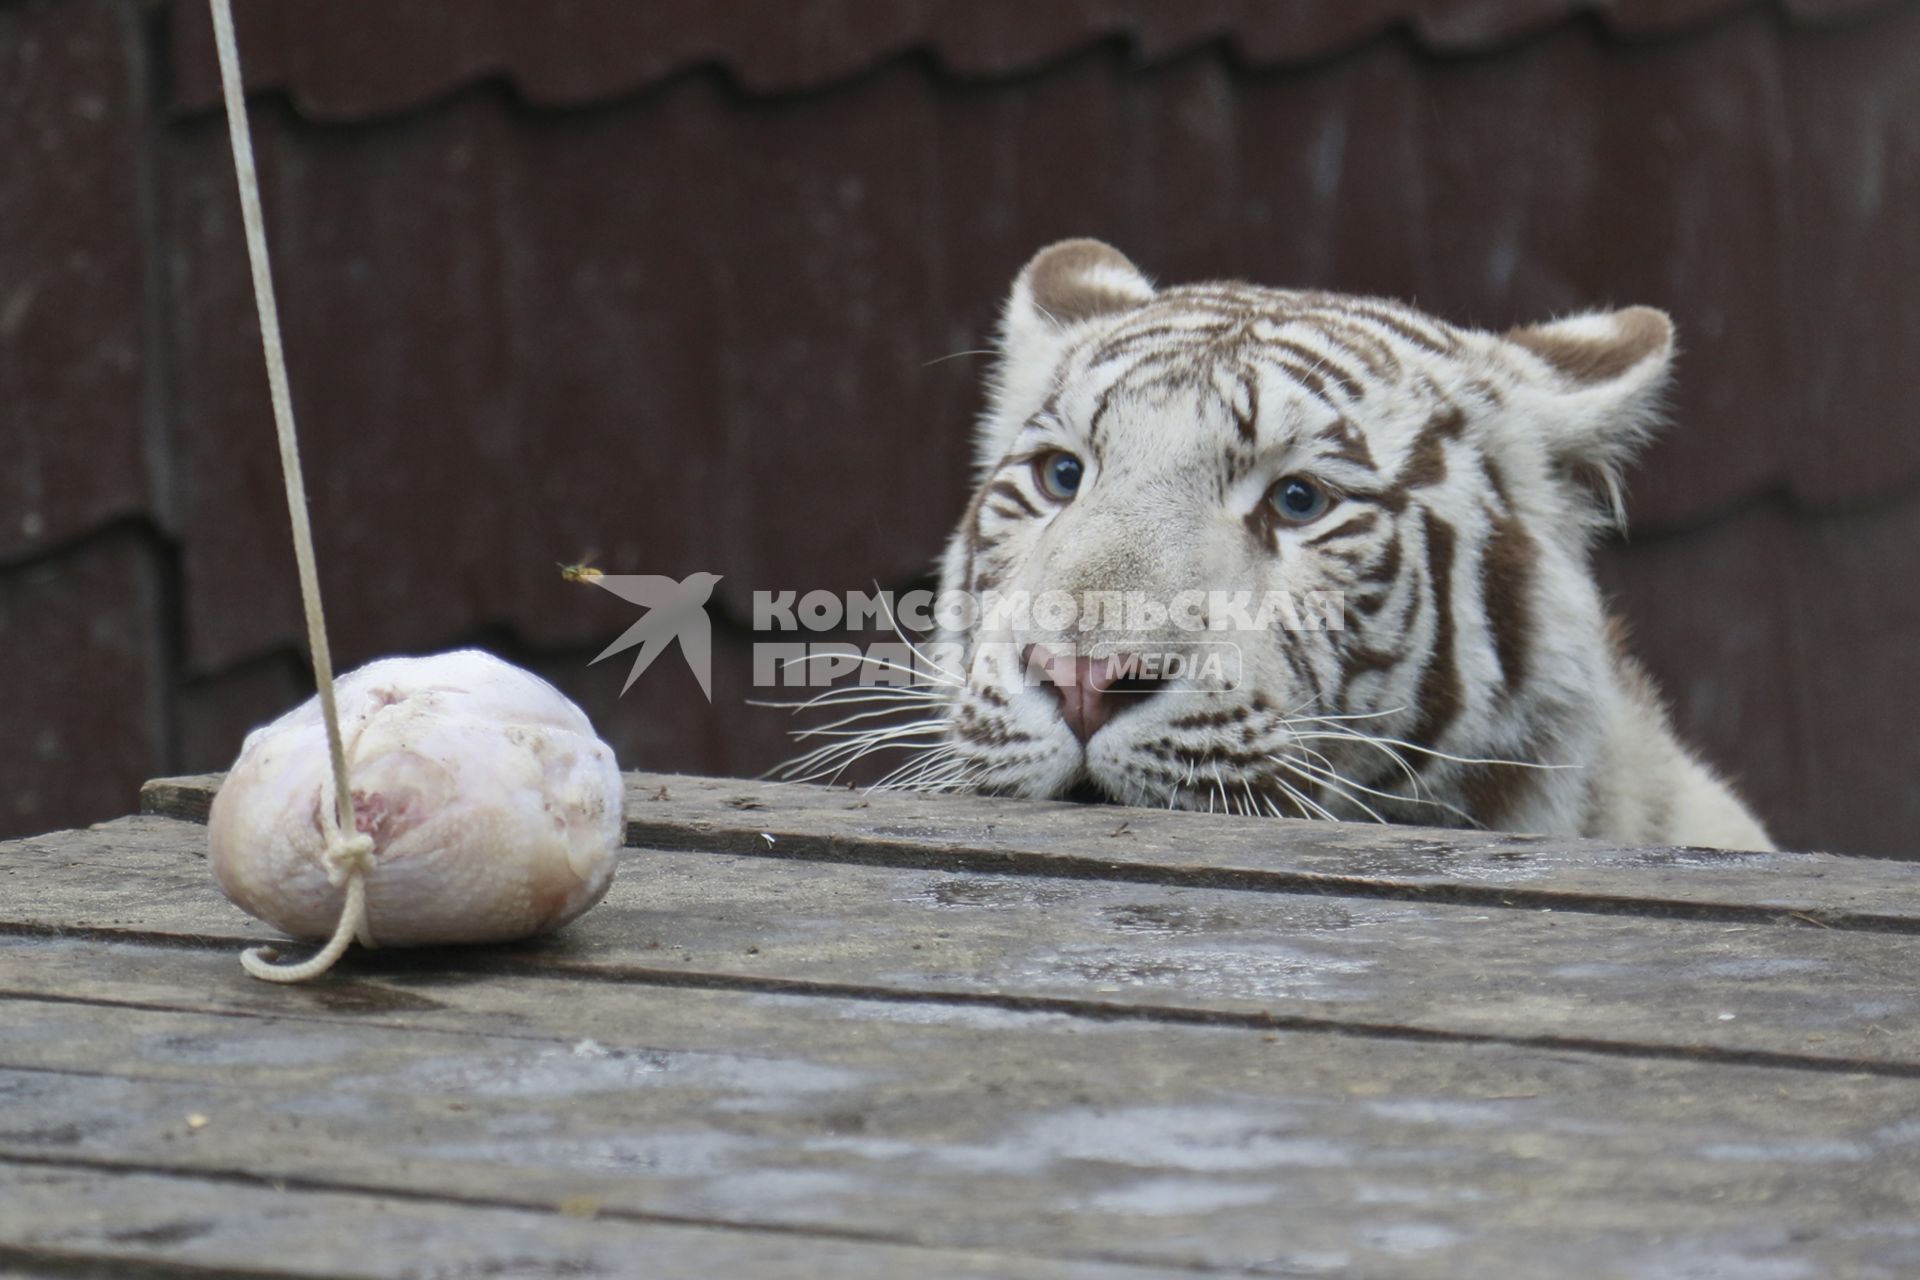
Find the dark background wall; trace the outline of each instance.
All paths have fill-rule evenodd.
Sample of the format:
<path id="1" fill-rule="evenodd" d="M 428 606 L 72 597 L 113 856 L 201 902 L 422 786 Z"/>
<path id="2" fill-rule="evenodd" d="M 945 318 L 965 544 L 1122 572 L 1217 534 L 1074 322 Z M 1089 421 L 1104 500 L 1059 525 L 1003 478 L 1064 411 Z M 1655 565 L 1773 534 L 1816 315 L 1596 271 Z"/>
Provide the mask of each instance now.
<path id="1" fill-rule="evenodd" d="M 1688 735 L 1734 775 L 1784 840 L 1797 846 L 1905 854 L 1920 813 L 1911 722 L 1920 696 L 1920 3 L 1827 0 L 1127 3 L 1118 0 L 778 3 L 241 0 L 241 31 L 334 637 L 342 663 L 477 640 L 548 675 L 584 704 L 629 766 L 755 774 L 786 754 L 781 715 L 743 706 L 753 589 L 909 585 L 925 573 L 965 497 L 968 426 L 978 395 L 979 348 L 1010 276 L 1039 244 L 1074 233 L 1107 237 L 1164 280 L 1224 275 L 1403 296 L 1454 320 L 1495 327 L 1596 303 L 1654 303 L 1675 314 L 1685 346 L 1676 423 L 1634 478 L 1632 541 L 1605 548 L 1600 568 Z M 144 776 L 224 766 L 246 729 L 307 695 L 295 588 L 206 17 L 193 0 L 0 0 L 0 835 L 124 813 Z M 631 610 L 554 572 L 592 548 L 612 572 L 721 572 L 715 706 L 679 664 L 661 664 L 621 700 L 622 663 L 586 666 Z"/>

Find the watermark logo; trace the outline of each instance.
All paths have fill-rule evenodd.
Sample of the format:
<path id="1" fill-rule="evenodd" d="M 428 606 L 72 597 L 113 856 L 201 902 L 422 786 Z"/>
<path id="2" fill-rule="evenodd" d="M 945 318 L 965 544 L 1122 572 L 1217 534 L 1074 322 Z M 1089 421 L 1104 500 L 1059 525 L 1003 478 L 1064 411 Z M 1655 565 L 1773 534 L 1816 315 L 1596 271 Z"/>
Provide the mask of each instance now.
<path id="1" fill-rule="evenodd" d="M 1172 646 L 1150 646 L 1095 656 L 1070 645 L 1052 647 L 1014 642 L 983 642 L 970 646 L 948 641 L 906 642 L 881 640 L 865 645 L 841 641 L 793 641 L 761 641 L 753 646 L 752 684 L 760 688 L 819 688 L 848 683 L 869 687 L 925 687 L 958 682 L 960 672 L 970 666 L 986 683 L 1003 686 L 1010 683 L 1064 687 L 1090 682 L 1103 690 L 1116 683 L 1183 687 L 1193 692 L 1222 692 L 1238 688 L 1244 673 L 1240 645 L 1212 640 Z"/>
<path id="2" fill-rule="evenodd" d="M 712 700 L 711 682 L 712 664 L 711 623 L 704 609 L 722 575 L 697 571 L 681 581 L 661 575 L 617 575 L 597 573 L 583 579 L 649 611 L 591 661 L 590 666 L 622 651 L 639 646 L 622 691 L 622 696 L 667 646 L 677 640 L 682 653 L 708 701 Z"/>
<path id="3" fill-rule="evenodd" d="M 756 591 L 753 596 L 754 631 L 826 631 L 874 628 L 925 633 L 936 628 L 950 632 L 1020 632 L 1033 631 L 1134 634 L 1156 632 L 1265 634 L 1275 631 L 1335 631 L 1345 629 L 1345 602 L 1343 593 L 1319 591 L 1191 589 L 1165 596 L 1143 591 L 1034 592 L 989 590 L 984 592 L 918 590 L 903 592 Z"/>
<path id="4" fill-rule="evenodd" d="M 1144 592 L 1069 592 L 797 591 L 754 591 L 751 623 L 756 634 L 795 638 L 758 640 L 752 647 L 752 682 L 758 688 L 820 687 L 848 681 L 864 685 L 960 684 L 968 667 L 998 683 L 1013 674 L 1026 683 L 1072 684 L 1084 667 L 1101 683 L 1184 688 L 1197 693 L 1237 688 L 1243 676 L 1241 642 L 1247 637 L 1280 631 L 1335 631 L 1344 628 L 1346 602 L 1339 592 L 1188 590 L 1164 597 Z M 682 580 L 656 575 L 615 575 L 577 566 L 562 571 L 648 610 L 592 662 L 637 649 L 621 694 L 676 640 L 706 698 L 712 699 L 711 625 L 705 609 L 720 575 L 697 572 Z M 870 643 L 800 638 L 803 633 L 886 633 Z"/>

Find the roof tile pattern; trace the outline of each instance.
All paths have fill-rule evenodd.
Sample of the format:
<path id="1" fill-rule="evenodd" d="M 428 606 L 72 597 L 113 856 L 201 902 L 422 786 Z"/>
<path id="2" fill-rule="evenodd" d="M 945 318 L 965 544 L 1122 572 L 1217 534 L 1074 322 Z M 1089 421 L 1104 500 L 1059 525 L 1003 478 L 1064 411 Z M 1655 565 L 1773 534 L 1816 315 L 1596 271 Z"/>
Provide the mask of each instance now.
<path id="1" fill-rule="evenodd" d="M 1676 315 L 1684 349 L 1674 426 L 1634 475 L 1634 541 L 1607 553 L 1604 570 L 1688 733 L 1737 775 L 1790 843 L 1888 851 L 1920 820 L 1902 709 L 1920 698 L 1911 608 L 1890 586 L 1920 576 L 1920 307 L 1920 76 L 1920 0 L 1187 3 L 514 4 L 469 0 L 343 8 L 310 0 L 241 0 L 258 142 L 328 602 L 342 661 L 479 640 L 549 672 L 584 700 L 632 766 L 755 773 L 778 758 L 779 716 L 741 707 L 752 591 L 901 585 L 926 572 L 964 498 L 982 348 L 1009 277 L 1040 243 L 1072 234 L 1107 237 L 1164 280 L 1227 276 L 1408 297 L 1445 317 L 1495 328 L 1595 304 L 1649 302 Z M 93 769 L 116 796 L 148 774 L 226 764 L 246 726 L 301 694 L 299 617 L 238 219 L 200 4 L 178 0 L 152 32 L 119 0 L 24 0 L 0 9 L 0 331 L 0 654 L 9 670 L 45 670 L 0 700 L 0 742 L 27 743 L 43 724 L 110 733 L 77 699 L 143 708 L 112 746 L 76 735 L 33 778 Z M 620 673 L 584 662 L 626 623 L 617 600 L 560 583 L 554 565 L 594 552 L 613 571 L 721 573 L 715 708 L 670 664 L 619 700 Z M 35 781 L 39 818 L 13 828 L 105 816 L 97 790 L 62 797 Z"/>
<path id="2" fill-rule="evenodd" d="M 286 90 L 309 118 L 337 120 L 366 119 L 416 108 L 479 78 L 504 78 L 530 103 L 577 107 L 639 92 L 692 68 L 717 66 L 749 93 L 816 90 L 904 54 L 926 55 L 955 77 L 1004 77 L 1037 71 L 1101 41 L 1124 44 L 1136 64 L 1152 64 L 1208 44 L 1223 47 L 1248 66 L 1271 67 L 1324 60 L 1380 35 L 1401 34 L 1434 53 L 1469 54 L 1494 50 L 1571 20 L 1587 19 L 1624 38 L 1671 36 L 1732 13 L 1764 6 L 1800 23 L 1824 23 L 1868 12 L 1887 0 L 1534 0 L 1181 0 L 1048 0 L 810 0 L 802 6 L 755 0 L 636 4 L 628 0 L 556 0 L 533 7 L 513 0 L 417 0 L 382 6 L 376 21 L 323 0 L 241 0 L 236 17 L 248 56 L 248 86 Z M 204 5 L 174 0 L 175 102 L 193 110 L 218 101 L 217 74 Z"/>

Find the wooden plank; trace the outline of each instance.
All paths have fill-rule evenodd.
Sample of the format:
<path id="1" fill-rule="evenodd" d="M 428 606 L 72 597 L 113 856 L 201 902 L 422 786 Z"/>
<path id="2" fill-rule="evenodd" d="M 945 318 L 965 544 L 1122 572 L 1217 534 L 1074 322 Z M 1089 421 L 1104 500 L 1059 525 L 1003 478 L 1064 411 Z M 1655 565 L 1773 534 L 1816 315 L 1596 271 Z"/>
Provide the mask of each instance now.
<path id="1" fill-rule="evenodd" d="M 356 583 L 329 600 L 329 631 L 341 670 L 384 653 L 433 648 L 500 615 L 487 607 L 501 572 L 536 557 L 514 552 L 511 511 L 484 512 L 471 494 L 524 492 L 525 463 L 512 458 L 520 407 L 509 387 L 513 367 L 492 193 L 498 112 L 455 103 L 423 127 L 328 145 L 301 145 L 289 112 L 269 106 L 251 112 L 286 342 L 304 432 L 302 451 L 318 558 Z M 165 306 L 173 413 L 182 424 L 171 457 L 179 490 L 179 661 L 196 676 L 295 646 L 302 612 L 288 557 L 287 525 L 229 146 L 219 119 L 162 132 L 166 226 L 195 230 L 169 237 Z M 400 508 L 435 514 L 406 531 L 403 551 L 374 552 L 370 539 L 399 538 Z M 445 410 L 462 405 L 458 469 L 430 465 L 434 450 L 456 448 Z M 241 578 L 255 582 L 238 606 Z"/>
<path id="2" fill-rule="evenodd" d="M 0 738 L 6 758 L 0 790 L 0 838 L 102 819 L 127 812 L 144 779 L 165 761 L 167 726 L 163 706 L 168 679 L 162 602 L 166 583 L 160 546 L 140 531 L 120 529 L 72 546 L 40 563 L 0 571 L 0 671 L 19 673 L 0 697 Z"/>
<path id="3" fill-rule="evenodd" d="M 132 1172 L 64 1165 L 56 1160 L 0 1163 L 0 1275 L 98 1275 L 127 1278 L 244 1276 L 363 1277 L 397 1280 L 425 1275 L 559 1277 L 629 1275 L 640 1256 L 654 1275 L 778 1278 L 1016 1277 L 1034 1280 L 1123 1280 L 1148 1274 L 1130 1266 L 1042 1261 L 989 1251 L 935 1250 L 821 1237 L 797 1231 L 752 1232 L 605 1215 L 591 1196 L 541 1210 L 490 1206 L 453 1197 L 377 1195 L 188 1174 Z"/>
<path id="4" fill-rule="evenodd" d="M 109 522 L 141 517 L 164 521 L 168 514 L 152 483 L 155 365 L 144 295 L 150 272 L 162 271 L 163 250 L 153 242 L 147 183 L 152 162 L 145 130 L 148 88 L 138 10 L 112 0 L 83 0 L 77 3 L 0 5 L 0 153 L 9 159 L 0 187 L 0 432 L 6 463 L 0 470 L 0 565 L 40 556 Z M 69 590 L 98 608 L 113 598 L 76 583 Z M 119 630 L 124 624 L 103 611 L 97 624 L 103 634 Z M 101 735 L 88 746 L 109 749 L 114 739 Z"/>
<path id="5" fill-rule="evenodd" d="M 1230 47 L 1236 64 L 1268 71 L 1323 64 L 1358 46 L 1385 43 L 1399 52 L 1402 37 L 1451 55 L 1505 52 L 1576 14 L 1593 28 L 1649 43 L 1752 6 L 1751 0 L 1664 0 L 1603 4 L 1548 0 L 1487 0 L 1468 6 L 1422 4 L 1409 0 L 1333 0 L 1261 7 L 1214 3 L 1140 7 L 1105 3 L 1034 7 L 1015 0 L 976 0 L 962 7 L 833 5 L 794 20 L 726 5 L 669 8 L 653 22 L 618 2 L 576 5 L 561 22 L 538 22 L 522 7 L 497 0 L 421 3 L 382 16 L 379 43 L 370 49 L 332 25 L 323 0 L 245 0 L 236 7 L 249 92 L 284 89 L 311 118 L 336 122 L 377 119 L 443 100 L 475 81 L 497 76 L 524 98 L 541 106 L 575 108 L 639 95 L 669 78 L 713 65 L 754 96 L 818 91 L 916 53 L 948 75 L 971 79 L 1027 76 L 1108 44 L 1126 47 L 1132 64 L 1152 66 L 1201 48 Z M 208 16 L 193 5 L 172 6 L 169 81 L 176 110 L 203 111 L 220 99 Z M 1784 0 L 1773 6 L 1787 22 L 1826 23 L 1874 10 L 1873 0 Z"/>
<path id="6" fill-rule="evenodd" d="M 349 958 L 347 972 L 381 972 L 391 965 L 480 974 L 527 973 L 654 985 L 704 984 L 901 996 L 943 995 L 999 1007 L 1049 1008 L 1102 1017 L 1311 1028 L 1376 1037 L 1509 1041 L 1597 1053 L 1768 1061 L 1820 1070 L 1920 1074 L 1920 997 L 1911 980 L 1908 937 L 1880 932 L 1538 911 L 884 867 L 857 867 L 709 854 L 632 851 L 606 902 L 560 936 L 520 948 Z M 220 899 L 204 867 L 204 828 L 171 819 L 141 818 L 0 847 L 0 882 L 9 888 L 0 929 L 207 942 L 232 948 L 276 935 Z M 0 988 L 103 991 L 112 971 L 103 962 L 50 979 L 73 987 L 22 987 L 25 978 L 0 970 Z"/>
<path id="7" fill-rule="evenodd" d="M 222 954 L 118 944 L 103 949 L 170 993 L 171 1009 L 10 997 L 0 1008 L 0 1158 L 226 1178 L 374 1195 L 402 1193 L 535 1209 L 588 1197 L 606 1215 L 626 1214 L 902 1243 L 1172 1267 L 1409 1276 L 1520 1274 L 1669 1277 L 1682 1262 L 1697 1274 L 1909 1275 L 1920 1230 L 1919 1087 L 1914 1081 L 1455 1044 L 1412 1044 L 1228 1027 L 1164 1026 L 960 1007 L 948 1002 L 789 996 L 414 972 L 365 984 L 392 1004 L 287 1016 L 193 1010 L 227 996 L 302 1011 L 327 997 L 249 983 Z M 24 966 L 74 940 L 0 938 Z"/>
<path id="8" fill-rule="evenodd" d="M 1899 864 L 1827 854 L 1614 846 L 1602 842 L 1515 834 L 1194 814 L 985 797 L 939 796 L 632 772 L 628 775 L 627 842 L 630 846 L 727 852 L 766 857 L 1273 891 L 1298 891 L 1574 911 L 1643 913 L 1741 921 L 1796 917 L 1830 927 L 1920 932 L 1920 880 Z M 220 775 L 150 780 L 142 790 L 142 812 L 203 821 Z"/>

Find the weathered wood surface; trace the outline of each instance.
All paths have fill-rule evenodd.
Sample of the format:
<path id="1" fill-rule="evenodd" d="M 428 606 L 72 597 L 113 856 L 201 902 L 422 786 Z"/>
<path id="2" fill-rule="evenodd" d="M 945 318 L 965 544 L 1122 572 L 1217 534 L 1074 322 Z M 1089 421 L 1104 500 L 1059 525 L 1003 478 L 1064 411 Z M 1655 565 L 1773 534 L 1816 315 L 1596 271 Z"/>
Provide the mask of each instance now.
<path id="1" fill-rule="evenodd" d="M 532 972 L 620 981 L 734 983 L 885 997 L 939 995 L 1009 1008 L 1054 1009 L 1094 1016 L 1322 1027 L 1375 1036 L 1518 1041 L 1636 1055 L 1775 1058 L 1810 1068 L 1920 1076 L 1920 995 L 1911 974 L 1912 939 L 1881 931 L 1452 905 L 1304 894 L 1167 887 L 1085 877 L 988 874 L 638 849 L 629 852 L 606 902 L 557 938 L 528 948 L 440 953 L 430 963 L 477 974 Z M 148 816 L 14 845 L 0 876 L 32 876 L 42 887 L 0 909 L 0 928 L 99 932 L 160 942 L 207 938 L 237 948 L 279 935 L 218 898 L 206 871 L 204 827 Z M 1104 831 L 1123 820 L 1102 811 L 1089 815 Z"/>
<path id="2" fill-rule="evenodd" d="M 1055 1262 L 991 1251 L 928 1249 L 815 1236 L 793 1231 L 754 1231 L 599 1215 L 589 1196 L 562 1207 L 516 1208 L 458 1195 L 408 1196 L 208 1177 L 174 1171 L 152 1173 L 0 1158 L 0 1221 L 28 1224 L 0 1248 L 0 1277 L 99 1276 L 106 1280 L 156 1280 L 160 1277 L 330 1276 L 391 1278 L 549 1275 L 576 1277 L 645 1275 L 790 1280 L 897 1280 L 901 1277 L 979 1277 L 985 1280 L 1135 1280 L 1158 1272 L 1118 1264 Z"/>
<path id="3" fill-rule="evenodd" d="M 1854 1233 L 1864 1209 L 1886 1229 L 1920 1222 L 1920 1176 L 1911 1081 L 1465 1045 L 1420 1045 L 1236 1028 L 1123 1023 L 915 1002 L 492 978 L 362 965 L 360 1006 L 327 1007 L 325 989 L 269 996 L 252 1016 L 196 1011 L 206 991 L 240 986 L 226 954 L 142 947 L 126 954 L 156 1005 L 12 999 L 0 1083 L 12 1103 L 0 1128 L 0 1161 L 26 1159 L 373 1194 L 404 1192 L 536 1209 L 590 1203 L 602 1215 L 811 1231 L 816 1235 L 1216 1269 L 1361 1267 L 1365 1274 L 1439 1275 L 1473 1262 L 1501 1274 L 1604 1274 L 1577 1264 L 1604 1247 L 1621 1260 L 1617 1274 L 1645 1274 L 1670 1249 L 1723 1269 L 1787 1252 L 1795 1235 L 1823 1241 L 1822 1259 L 1852 1269 L 1913 1245 Z M 86 942 L 13 937 L 4 949 L 27 964 L 63 950 L 85 964 Z"/>
<path id="4" fill-rule="evenodd" d="M 1596 912 L 1619 910 L 1747 920 L 1801 917 L 1808 924 L 1920 932 L 1920 877 L 1902 864 L 1826 854 L 1744 852 L 1694 848 L 1630 847 L 1501 832 L 1470 833 L 1408 827 L 1196 815 L 1008 799 L 936 796 L 664 774 L 629 773 L 626 843 L 641 848 L 725 852 L 784 858 L 1255 890 L 1297 891 Z M 142 813 L 204 821 L 220 774 L 153 780 L 142 789 Z"/>
<path id="5" fill-rule="evenodd" d="M 964 799 L 942 800 L 686 778 L 633 778 L 627 855 L 608 901 L 557 937 L 505 948 L 352 954 L 325 982 L 288 990 L 246 980 L 232 952 L 273 933 L 222 902 L 204 869 L 204 827 L 156 815 L 0 846 L 0 1271 L 237 1275 L 266 1257 L 288 1274 L 627 1274 L 642 1255 L 663 1275 L 1007 1275 L 1256 1274 L 1906 1277 L 1920 1273 L 1920 1000 L 1908 961 L 1920 903 L 1898 864 L 1800 855 L 1725 855 Z M 148 811 L 204 813 L 206 780 L 150 784 Z"/>

